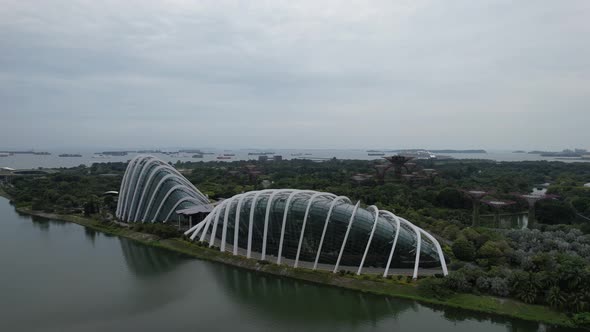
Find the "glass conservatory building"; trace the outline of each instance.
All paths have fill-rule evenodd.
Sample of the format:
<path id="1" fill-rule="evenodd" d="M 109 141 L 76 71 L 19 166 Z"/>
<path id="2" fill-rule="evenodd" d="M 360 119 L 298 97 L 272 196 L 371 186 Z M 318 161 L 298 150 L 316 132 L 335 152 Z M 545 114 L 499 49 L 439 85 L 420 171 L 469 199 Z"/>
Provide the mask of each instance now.
<path id="1" fill-rule="evenodd" d="M 367 273 L 391 274 L 392 269 L 408 269 L 416 279 L 420 268 L 440 268 L 443 275 L 447 274 L 446 262 L 438 241 L 430 234 L 403 218 L 374 206 L 362 207 L 359 202 L 354 203 L 346 197 L 318 191 L 290 189 L 271 189 L 238 194 L 219 203 L 208 216 L 185 233 L 191 240 L 205 242 L 211 247 L 219 247 L 220 251 L 280 264 L 337 272 L 341 270 L 353 271 L 358 274 Z M 117 212 L 119 218 L 126 221 L 151 222 L 160 221 L 165 222 L 176 217 L 178 211 L 192 206 L 208 204 L 208 200 L 173 168 L 153 157 L 140 157 L 131 160 L 123 179 Z"/>
<path id="2" fill-rule="evenodd" d="M 174 216 L 176 210 L 209 203 L 209 199 L 195 187 L 174 168 L 164 161 L 152 156 L 140 155 L 130 161 L 125 172 L 120 188 L 116 215 L 120 220 L 128 222 L 166 222 Z"/>

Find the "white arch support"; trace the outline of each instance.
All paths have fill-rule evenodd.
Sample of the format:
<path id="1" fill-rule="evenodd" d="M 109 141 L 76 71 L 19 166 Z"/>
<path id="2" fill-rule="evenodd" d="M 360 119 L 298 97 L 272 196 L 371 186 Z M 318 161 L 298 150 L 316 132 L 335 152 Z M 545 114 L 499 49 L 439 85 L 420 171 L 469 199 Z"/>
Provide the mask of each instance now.
<path id="1" fill-rule="evenodd" d="M 121 190 L 120 194 L 121 202 L 120 206 L 119 215 L 121 217 L 125 208 L 126 200 L 130 179 L 133 172 L 136 166 L 136 164 L 139 158 L 143 156 L 139 155 L 132 159 L 128 164 L 123 180 L 124 190 Z"/>
<path id="2" fill-rule="evenodd" d="M 420 231 L 420 232 L 428 238 L 434 245 L 437 250 L 437 251 L 443 272 L 443 275 L 446 276 L 448 275 L 448 272 L 446 263 L 442 249 L 438 241 L 430 234 L 421 228 L 417 226 L 416 226 Z"/>
<path id="3" fill-rule="evenodd" d="M 187 236 L 190 234 L 194 233 L 199 228 L 198 226 L 202 223 L 202 219 L 201 222 L 200 222 L 195 225 L 191 227 L 186 231 L 183 234 Z"/>
<path id="4" fill-rule="evenodd" d="M 171 174 L 168 174 L 161 178 L 160 180 L 156 186 L 148 202 L 148 205 L 146 209 L 143 214 L 141 221 L 144 222 L 148 216 L 156 197 L 160 190 L 162 186 L 168 179 L 175 178 L 175 175 Z"/>
<path id="5" fill-rule="evenodd" d="M 414 270 L 413 275 L 413 279 L 417 279 L 418 275 L 419 264 L 421 251 L 421 233 L 418 227 L 417 227 L 410 222 L 405 219 L 401 217 L 397 217 L 401 220 L 400 221 L 404 223 L 414 230 L 416 237 L 417 244 L 415 248 L 416 252 Z"/>
<path id="6" fill-rule="evenodd" d="M 137 215 L 141 208 L 143 204 L 146 194 L 148 190 L 152 185 L 153 180 L 156 175 L 157 175 L 159 170 L 166 168 L 167 165 L 162 165 L 155 167 L 150 173 L 150 174 L 145 184 L 137 207 L 134 212 L 134 213 L 131 218 L 131 220 L 136 221 L 138 216 Z"/>
<path id="7" fill-rule="evenodd" d="M 226 206 L 228 200 L 226 200 L 217 206 L 218 211 L 215 216 L 211 235 L 209 243 L 209 247 L 213 247 L 213 246 L 215 242 L 216 233 L 219 220 L 221 213 L 222 208 Z"/>
<path id="8" fill-rule="evenodd" d="M 138 186 L 138 181 L 134 179 L 138 171 L 142 167 L 142 163 L 146 160 L 154 157 L 150 156 L 146 156 L 142 155 L 137 157 L 135 165 L 131 174 L 129 185 L 131 185 L 126 189 L 125 196 L 125 201 L 123 207 L 122 219 L 126 221 L 130 208 L 131 190 L 133 190 Z"/>
<path id="9" fill-rule="evenodd" d="M 392 259 L 396 246 L 398 239 L 401 227 L 400 221 L 398 217 L 394 214 L 388 211 L 383 210 L 379 210 L 380 214 L 385 214 L 383 215 L 389 216 L 395 221 L 396 225 L 396 229 L 391 251 L 387 262 L 383 277 L 387 277 L 390 266 Z"/>
<path id="10" fill-rule="evenodd" d="M 149 156 L 149 158 L 143 159 L 146 161 L 144 165 L 141 166 L 141 170 L 137 178 L 128 212 L 127 213 L 126 219 L 130 221 L 134 221 L 131 216 L 134 216 L 136 211 L 138 207 L 135 207 L 135 204 L 138 196 L 137 196 L 139 189 L 141 185 L 146 186 L 147 183 L 142 181 L 142 177 L 146 177 L 145 176 L 146 171 L 150 168 L 152 164 L 162 162 L 155 157 Z"/>
<path id="11" fill-rule="evenodd" d="M 220 247 L 220 251 L 224 252 L 225 250 L 226 243 L 227 229 L 227 225 L 229 217 L 229 213 L 233 202 L 236 198 L 241 198 L 242 194 L 234 196 L 233 197 L 229 199 L 227 205 L 228 205 L 225 210 L 223 227 L 222 230 L 222 237 Z"/>
<path id="12" fill-rule="evenodd" d="M 158 216 L 160 213 L 163 206 L 167 200 L 174 191 L 181 190 L 186 191 L 184 192 L 190 195 L 193 193 L 183 184 L 179 185 L 177 185 L 172 187 L 166 194 L 160 203 L 160 204 L 152 220 L 152 223 L 156 221 Z M 163 220 L 164 223 L 167 220 Z"/>
<path id="13" fill-rule="evenodd" d="M 301 249 L 305 231 L 307 221 L 311 207 L 316 198 L 324 196 L 324 197 L 335 198 L 336 196 L 330 193 L 318 192 L 311 196 L 308 202 L 305 213 L 302 225 L 296 256 L 294 264 L 294 267 L 298 267 L 298 265 Z"/>
<path id="14" fill-rule="evenodd" d="M 373 205 L 369 207 L 373 209 L 375 216 L 373 225 L 363 256 L 356 275 L 360 275 L 362 271 L 366 257 L 370 247 L 376 227 L 378 223 L 379 217 L 379 211 L 377 207 Z"/>
<path id="15" fill-rule="evenodd" d="M 151 184 L 150 181 L 151 177 L 148 177 L 148 181 L 143 182 L 143 186 L 144 190 L 141 190 L 141 194 L 139 196 L 138 194 L 140 183 L 135 186 L 135 190 L 133 194 L 133 198 L 131 200 L 131 209 L 134 209 L 128 213 L 127 218 L 130 221 L 135 221 L 137 214 L 137 210 L 141 209 L 141 199 L 146 188 Z M 155 164 L 162 163 L 162 161 L 153 157 L 151 160 L 146 163 L 141 171 L 137 180 L 138 182 L 149 174 L 151 175 L 150 167 Z M 136 207 L 135 203 L 139 197 L 140 201 Z"/>
<path id="16" fill-rule="evenodd" d="M 327 228 L 329 222 L 334 208 L 336 203 L 339 201 L 345 200 L 349 203 L 351 203 L 350 199 L 348 197 L 344 196 L 338 196 L 333 200 L 331 204 L 325 221 L 323 230 L 314 263 L 313 270 L 316 270 L 319 259 L 323 245 Z"/>
<path id="17" fill-rule="evenodd" d="M 121 213 L 123 201 L 124 192 L 125 192 L 127 178 L 129 177 L 130 169 L 132 165 L 130 161 L 127 165 L 125 172 L 121 181 L 121 185 L 119 190 L 119 194 L 117 204 L 116 215 L 119 219 Z"/>
<path id="18" fill-rule="evenodd" d="M 236 210 L 236 216 L 234 220 L 235 222 L 234 228 L 233 249 L 233 255 L 238 255 L 238 251 L 239 229 L 239 225 L 241 210 L 244 200 L 246 197 L 255 192 L 250 192 L 243 194 L 238 202 Z"/>
<path id="19" fill-rule="evenodd" d="M 204 226 L 205 225 L 205 221 L 204 220 L 200 222 L 184 234 L 186 235 L 190 234 L 191 231 L 192 233 L 189 239 L 193 240 L 195 239 L 199 232 Z"/>
<path id="20" fill-rule="evenodd" d="M 281 232 L 278 251 L 277 264 L 281 264 L 282 250 L 284 239 L 285 228 L 290 206 L 292 199 L 298 195 L 309 194 L 313 194 L 318 192 L 306 190 L 294 190 L 289 196 L 286 203 L 284 210 L 281 228 Z"/>
<path id="21" fill-rule="evenodd" d="M 205 220 L 206 220 L 206 222 L 204 226 L 203 231 L 200 237 L 199 241 L 203 242 L 204 241 L 208 230 L 212 220 L 218 212 L 219 210 L 217 206 L 207 217 Z"/>
<path id="22" fill-rule="evenodd" d="M 252 238 L 253 227 L 253 223 L 256 205 L 257 199 L 263 194 L 270 193 L 274 192 L 274 189 L 266 189 L 268 190 L 257 191 L 251 203 L 251 206 L 249 220 L 248 234 L 247 253 L 247 258 L 251 258 Z"/>
<path id="23" fill-rule="evenodd" d="M 261 256 L 261 260 L 265 260 L 266 256 L 266 248 L 268 229 L 268 223 L 273 200 L 274 198 L 277 194 L 288 193 L 294 191 L 291 189 L 281 189 L 274 191 L 269 198 L 267 203 L 264 223 L 263 236 L 262 251 Z"/>
<path id="24" fill-rule="evenodd" d="M 336 273 L 338 269 L 343 252 L 344 251 L 348 236 L 349 235 L 352 224 L 353 223 L 360 204 L 360 201 L 358 201 L 353 210 L 351 215 L 345 235 L 344 239 L 343 240 L 340 252 L 336 263 L 334 268 L 333 273 Z"/>

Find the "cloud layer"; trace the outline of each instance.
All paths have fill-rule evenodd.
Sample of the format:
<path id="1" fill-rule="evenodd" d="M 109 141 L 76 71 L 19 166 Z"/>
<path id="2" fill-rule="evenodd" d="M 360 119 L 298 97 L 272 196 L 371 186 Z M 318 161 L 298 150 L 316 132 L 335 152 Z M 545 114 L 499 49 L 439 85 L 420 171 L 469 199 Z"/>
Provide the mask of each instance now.
<path id="1" fill-rule="evenodd" d="M 558 1 L 338 1 L 5 1 L 0 5 L 0 147 L 99 146 L 180 146 L 361 148 L 366 147 L 414 147 L 553 148 L 588 145 L 590 114 L 590 1 Z"/>

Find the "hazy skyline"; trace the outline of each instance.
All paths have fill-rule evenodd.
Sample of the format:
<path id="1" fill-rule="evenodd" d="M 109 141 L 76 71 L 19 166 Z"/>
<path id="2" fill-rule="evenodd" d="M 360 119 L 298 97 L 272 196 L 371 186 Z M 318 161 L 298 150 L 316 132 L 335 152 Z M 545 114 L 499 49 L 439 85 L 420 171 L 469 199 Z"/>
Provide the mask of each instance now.
<path id="1" fill-rule="evenodd" d="M 0 1 L 0 148 L 103 147 L 196 147 L 353 148 L 380 147 L 409 148 L 560 149 L 570 147 L 590 148 L 590 42 L 590 1 L 352 1 L 230 1 Z"/>

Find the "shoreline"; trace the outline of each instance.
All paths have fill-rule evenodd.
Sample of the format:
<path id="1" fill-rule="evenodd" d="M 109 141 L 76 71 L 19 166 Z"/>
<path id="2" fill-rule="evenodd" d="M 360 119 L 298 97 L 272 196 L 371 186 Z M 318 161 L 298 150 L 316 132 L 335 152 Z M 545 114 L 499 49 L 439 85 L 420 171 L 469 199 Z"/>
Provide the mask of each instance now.
<path id="1" fill-rule="evenodd" d="M 456 294 L 445 300 L 425 297 L 418 292 L 415 282 L 407 282 L 390 279 L 371 280 L 362 276 L 344 276 L 326 271 L 315 271 L 303 268 L 295 268 L 284 265 L 280 266 L 272 263 L 262 264 L 257 260 L 233 255 L 197 245 L 180 238 L 161 239 L 151 234 L 137 232 L 120 226 L 107 225 L 95 219 L 72 215 L 64 215 L 41 212 L 14 206 L 17 212 L 28 215 L 71 222 L 108 234 L 124 237 L 151 246 L 160 248 L 203 260 L 230 265 L 238 268 L 309 282 L 316 284 L 347 289 L 380 295 L 412 300 L 425 304 L 461 309 L 484 314 L 496 315 L 541 323 L 566 327 L 577 327 L 565 313 L 561 313 L 544 306 L 527 304 L 510 299 L 498 298 L 486 295 Z M 5 193 L 0 192 L 0 196 L 9 199 Z"/>
<path id="2" fill-rule="evenodd" d="M 284 265 L 278 265 L 271 263 L 261 263 L 257 260 L 220 252 L 219 250 L 204 247 L 180 238 L 161 239 L 155 235 L 137 232 L 130 229 L 101 222 L 96 219 L 74 215 L 66 215 L 42 212 L 14 206 L 16 211 L 27 215 L 70 222 L 108 234 L 124 237 L 147 245 L 172 251 L 198 259 L 230 265 L 238 268 L 309 282 L 316 284 L 341 288 L 379 295 L 416 301 L 425 304 L 454 308 L 480 313 L 520 319 L 540 323 L 568 327 L 577 327 L 567 315 L 544 306 L 527 304 L 510 299 L 500 298 L 485 295 L 463 294 L 455 294 L 444 300 L 424 296 L 419 293 L 415 282 L 407 282 L 403 280 L 385 279 L 375 277 L 335 274 L 328 271 L 315 271 L 303 268 L 295 268 Z M 0 196 L 10 200 L 8 195 L 0 189 Z"/>

